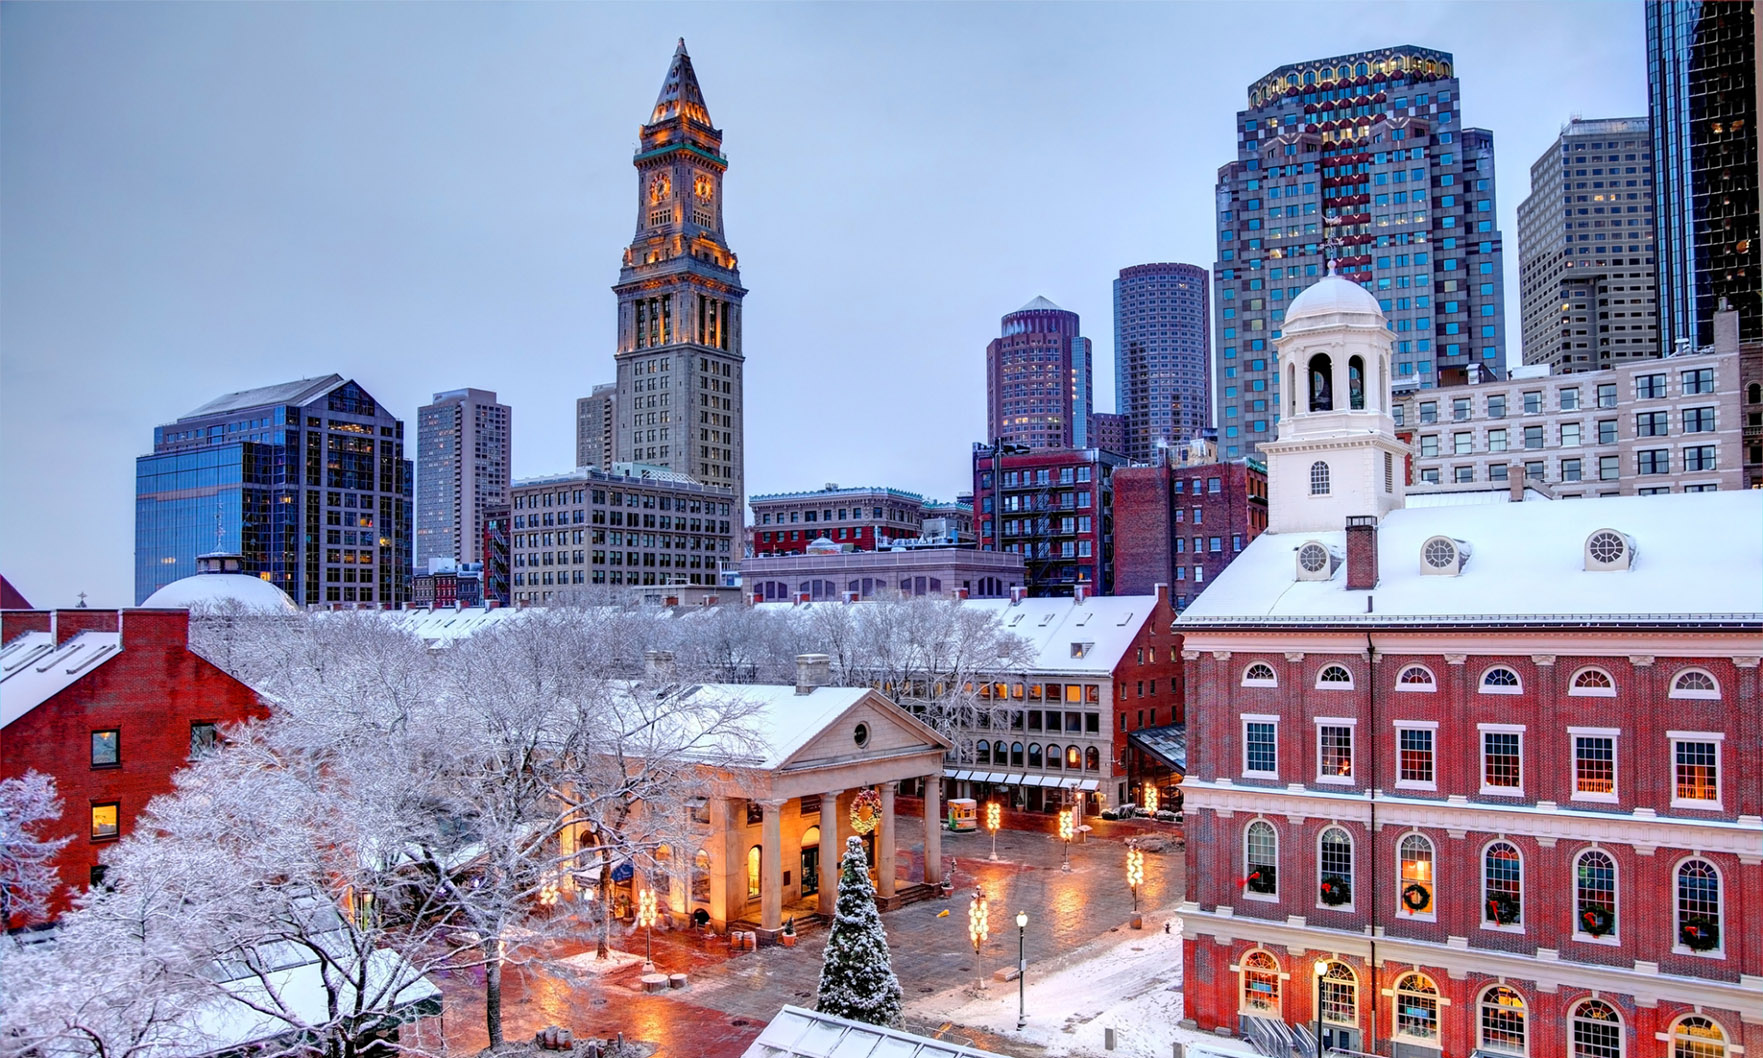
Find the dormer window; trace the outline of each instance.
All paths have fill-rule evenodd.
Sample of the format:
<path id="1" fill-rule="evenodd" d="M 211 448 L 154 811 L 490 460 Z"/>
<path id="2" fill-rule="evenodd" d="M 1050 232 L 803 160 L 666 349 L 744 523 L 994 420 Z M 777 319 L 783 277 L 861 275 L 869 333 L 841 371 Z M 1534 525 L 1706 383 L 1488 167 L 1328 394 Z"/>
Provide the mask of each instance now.
<path id="1" fill-rule="evenodd" d="M 1075 642 L 1070 643 L 1070 657 L 1073 659 L 1080 659 L 1084 658 L 1093 646 L 1093 643 Z"/>
<path id="2" fill-rule="evenodd" d="M 1634 541 L 1625 534 L 1612 529 L 1601 529 L 1592 533 L 1585 542 L 1584 569 L 1588 571 L 1623 571 L 1631 568 L 1635 553 Z"/>
<path id="3" fill-rule="evenodd" d="M 1299 547 L 1297 554 L 1297 579 L 1301 581 L 1325 581 L 1330 579 L 1341 561 L 1334 551 L 1319 541 L 1309 541 Z"/>
<path id="4" fill-rule="evenodd" d="M 1440 535 L 1429 538 L 1422 546 L 1421 571 L 1422 575 L 1458 576 L 1461 572 L 1471 552 L 1467 542 Z"/>

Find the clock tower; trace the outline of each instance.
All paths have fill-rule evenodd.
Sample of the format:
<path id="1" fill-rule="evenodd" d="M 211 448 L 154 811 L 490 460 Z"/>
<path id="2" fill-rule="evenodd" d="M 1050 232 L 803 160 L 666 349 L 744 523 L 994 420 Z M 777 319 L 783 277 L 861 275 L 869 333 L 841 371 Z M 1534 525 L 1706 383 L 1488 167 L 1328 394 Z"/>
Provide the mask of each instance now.
<path id="1" fill-rule="evenodd" d="M 683 38 L 679 43 L 633 160 L 637 173 L 637 222 L 615 290 L 619 301 L 614 459 L 669 468 L 731 494 L 734 511 L 744 510 L 742 296 L 737 263 L 724 238 L 722 190 L 727 163 L 721 152 L 722 133 L 713 126 Z"/>

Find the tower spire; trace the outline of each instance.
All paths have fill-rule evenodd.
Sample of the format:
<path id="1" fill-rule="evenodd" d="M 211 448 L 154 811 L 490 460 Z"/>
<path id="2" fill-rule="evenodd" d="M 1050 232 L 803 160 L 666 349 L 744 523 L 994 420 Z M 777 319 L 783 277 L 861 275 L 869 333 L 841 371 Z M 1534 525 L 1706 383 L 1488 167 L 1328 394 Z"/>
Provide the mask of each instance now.
<path id="1" fill-rule="evenodd" d="M 681 36 L 651 116 L 650 125 L 682 118 L 707 126 L 711 125 L 710 117 L 683 38 Z"/>

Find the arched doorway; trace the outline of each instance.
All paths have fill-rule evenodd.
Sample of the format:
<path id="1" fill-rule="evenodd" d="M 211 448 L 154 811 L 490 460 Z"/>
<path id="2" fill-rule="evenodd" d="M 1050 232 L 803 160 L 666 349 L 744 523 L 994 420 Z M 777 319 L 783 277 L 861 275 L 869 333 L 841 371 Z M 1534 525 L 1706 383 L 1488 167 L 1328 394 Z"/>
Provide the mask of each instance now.
<path id="1" fill-rule="evenodd" d="M 801 894 L 804 898 L 818 893 L 820 889 L 819 843 L 821 838 L 821 829 L 817 826 L 811 826 L 803 833 L 800 844 L 801 870 Z"/>

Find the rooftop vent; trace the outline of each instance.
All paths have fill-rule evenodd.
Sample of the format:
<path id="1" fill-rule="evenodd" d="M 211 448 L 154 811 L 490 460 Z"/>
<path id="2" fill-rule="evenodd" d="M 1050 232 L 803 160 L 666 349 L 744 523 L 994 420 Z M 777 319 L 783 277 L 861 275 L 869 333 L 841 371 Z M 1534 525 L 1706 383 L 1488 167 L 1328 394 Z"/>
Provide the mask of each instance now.
<path id="1" fill-rule="evenodd" d="M 1342 562 L 1340 554 L 1319 541 L 1312 540 L 1301 545 L 1296 551 L 1297 572 L 1296 576 L 1299 581 L 1329 581 Z"/>
<path id="2" fill-rule="evenodd" d="M 1636 551 L 1634 539 L 1614 529 L 1603 528 L 1595 531 L 1589 535 L 1585 543 L 1584 558 L 1584 570 L 1589 571 L 1624 571 L 1632 567 Z"/>
<path id="3" fill-rule="evenodd" d="M 1437 535 L 1426 540 L 1422 547 L 1420 567 L 1422 575 L 1457 576 L 1461 574 L 1471 554 L 1470 545 L 1464 541 L 1441 535 Z"/>

